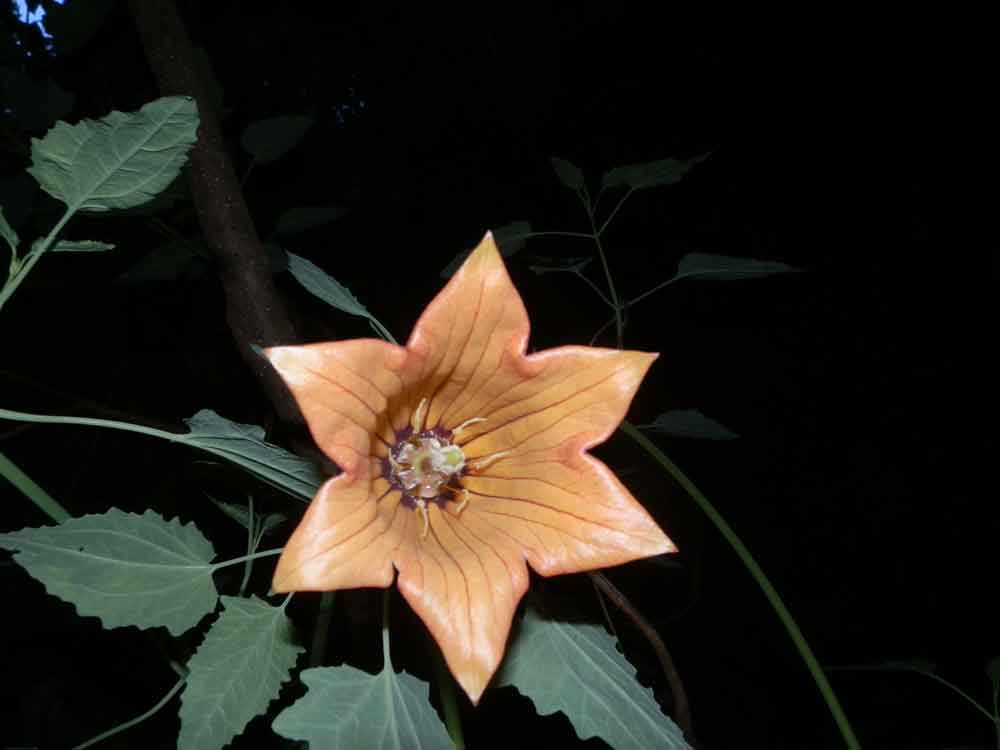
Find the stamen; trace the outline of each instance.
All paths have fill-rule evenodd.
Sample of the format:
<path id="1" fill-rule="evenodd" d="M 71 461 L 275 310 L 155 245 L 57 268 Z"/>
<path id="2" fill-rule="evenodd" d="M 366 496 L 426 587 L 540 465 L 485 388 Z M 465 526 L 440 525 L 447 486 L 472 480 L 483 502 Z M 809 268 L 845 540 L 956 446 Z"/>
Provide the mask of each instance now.
<path id="1" fill-rule="evenodd" d="M 486 417 L 474 417 L 465 421 L 452 430 L 452 439 L 456 438 L 460 435 L 462 431 L 475 424 L 486 421 Z"/>
<path id="2" fill-rule="evenodd" d="M 429 529 L 429 514 L 426 501 L 427 500 L 419 499 L 416 500 L 418 513 L 420 514 L 423 524 L 420 536 L 421 540 L 427 537 Z"/>
<path id="3" fill-rule="evenodd" d="M 512 451 L 499 451 L 499 452 L 487 455 L 467 462 L 466 466 L 469 471 L 479 471 L 486 468 L 495 462 L 509 455 Z"/>
<path id="4" fill-rule="evenodd" d="M 411 426 L 414 432 L 420 432 L 423 428 L 424 422 L 426 415 L 428 402 L 428 398 L 422 398 L 417 408 L 413 413 L 411 417 Z"/>
<path id="5" fill-rule="evenodd" d="M 454 509 L 453 513 L 457 516 L 461 514 L 461 513 L 468 504 L 470 499 L 470 493 L 468 489 L 464 488 L 460 492 L 461 499 L 462 498 L 458 505 Z"/>

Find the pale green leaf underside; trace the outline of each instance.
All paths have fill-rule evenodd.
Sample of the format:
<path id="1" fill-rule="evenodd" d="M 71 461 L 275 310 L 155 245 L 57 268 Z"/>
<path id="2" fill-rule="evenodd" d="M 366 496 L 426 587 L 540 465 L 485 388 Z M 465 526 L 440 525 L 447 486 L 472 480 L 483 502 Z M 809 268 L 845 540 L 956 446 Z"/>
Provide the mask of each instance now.
<path id="1" fill-rule="evenodd" d="M 661 433 L 680 437 L 717 440 L 729 440 L 739 438 L 738 434 L 730 430 L 718 422 L 708 417 L 696 410 L 672 410 L 656 417 L 653 423 L 644 428 Z"/>
<path id="2" fill-rule="evenodd" d="M 722 255 L 716 255 L 694 252 L 681 257 L 675 279 L 694 277 L 705 280 L 742 280 L 782 273 L 797 272 L 802 270 L 783 263 Z"/>
<path id="3" fill-rule="evenodd" d="M 134 625 L 141 628 L 164 626 L 174 635 L 182 634 L 215 608 L 218 595 L 212 577 L 211 561 L 215 555 L 212 545 L 193 524 L 182 525 L 178 519 L 165 520 L 151 509 L 139 516 L 113 508 L 105 513 L 73 518 L 57 526 L 27 528 L 0 536 L 0 547 L 15 551 L 14 560 L 44 585 L 49 593 L 75 605 L 80 615 L 99 617 L 106 628 Z"/>
<path id="4" fill-rule="evenodd" d="M 283 737 L 311 742 L 309 748 L 363 748 L 370 750 L 450 750 L 453 746 L 443 724 L 429 701 L 428 684 L 406 673 L 396 674 L 389 665 L 376 676 L 349 666 L 308 668 L 301 673 L 301 679 L 309 689 L 305 696 L 279 714 L 272 724 L 272 729 Z"/>
<path id="5" fill-rule="evenodd" d="M 32 139 L 32 166 L 27 170 L 49 194 L 67 204 L 70 210 L 101 211 L 130 208 L 147 202 L 170 184 L 183 166 L 188 149 L 195 143 L 198 120 L 196 104 L 190 97 L 165 97 L 149 103 L 136 113 L 113 112 L 100 120 L 84 120 L 75 125 L 59 122 L 41 139 Z"/>
<path id="6" fill-rule="evenodd" d="M 266 710 L 269 703 L 278 696 L 282 683 L 287 680 L 302 648 L 294 643 L 293 628 L 282 607 L 270 605 L 254 597 L 246 598 L 222 596 L 223 612 L 209 630 L 204 641 L 188 662 L 189 675 L 181 700 L 179 750 L 219 750 L 242 732 L 249 721 Z"/>
<path id="7" fill-rule="evenodd" d="M 200 411 L 185 421 L 190 429 L 189 433 L 176 438 L 177 442 L 188 444 L 220 456 L 249 470 L 261 478 L 306 500 L 311 499 L 325 479 L 315 464 L 264 441 L 264 430 L 258 426 L 241 424 L 224 418 L 208 409 Z"/>
<path id="8" fill-rule="evenodd" d="M 666 750 L 681 750 L 689 748 L 676 724 L 662 713 L 650 690 L 636 682 L 634 667 L 616 650 L 614 641 L 600 626 L 543 619 L 530 605 L 497 676 L 497 685 L 512 685 L 533 702 L 539 714 L 546 715 L 560 710 L 568 717 L 581 739 L 598 736 L 617 750 L 643 750 L 656 747 Z"/>

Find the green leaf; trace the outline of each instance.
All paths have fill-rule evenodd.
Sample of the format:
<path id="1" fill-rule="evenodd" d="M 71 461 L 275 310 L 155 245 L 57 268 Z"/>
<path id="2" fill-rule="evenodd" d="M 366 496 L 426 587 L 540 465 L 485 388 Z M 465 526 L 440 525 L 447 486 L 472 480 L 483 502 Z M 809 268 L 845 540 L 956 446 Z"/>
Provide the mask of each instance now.
<path id="1" fill-rule="evenodd" d="M 288 519 L 283 514 L 277 513 L 272 513 L 265 516 L 260 527 L 262 534 L 267 534 Z"/>
<path id="2" fill-rule="evenodd" d="M 248 507 L 241 505 L 218 500 L 210 496 L 209 499 L 226 515 L 244 527 L 245 529 L 250 530 L 252 525 L 252 517 Z"/>
<path id="3" fill-rule="evenodd" d="M 19 238 L 16 232 L 10 225 L 5 218 L 2 205 L 0 207 L 0 236 L 5 240 L 14 256 L 16 256 L 17 250 L 19 243 Z"/>
<path id="4" fill-rule="evenodd" d="M 179 750 L 219 750 L 242 732 L 249 721 L 266 710 L 271 701 L 276 698 L 303 648 L 294 644 L 294 630 L 282 606 L 272 606 L 254 597 L 247 598 L 222 596 L 223 612 L 209 630 L 202 644 L 188 662 L 189 675 L 181 700 L 181 727 L 178 743 Z"/>
<path id="5" fill-rule="evenodd" d="M 680 259 L 676 279 L 696 277 L 702 280 L 739 280 L 756 278 L 781 273 L 798 272 L 802 270 L 780 262 L 766 261 L 722 255 L 713 255 L 696 252 L 687 254 Z"/>
<path id="6" fill-rule="evenodd" d="M 165 626 L 171 634 L 179 635 L 193 626 L 215 607 L 218 595 L 212 577 L 211 561 L 215 555 L 212 545 L 193 524 L 183 525 L 178 519 L 166 520 L 150 509 L 138 516 L 112 507 L 107 513 L 73 518 L 57 526 L 27 528 L 0 536 L 0 546 L 15 551 L 14 560 L 45 585 L 49 593 L 75 605 L 80 615 L 99 617 L 106 628 L 134 625 L 143 628 Z"/>
<path id="7" fill-rule="evenodd" d="M 186 274 L 199 275 L 201 270 L 207 266 L 189 242 L 179 240 L 162 244 L 142 257 L 115 279 L 115 284 L 138 284 L 174 280 Z"/>
<path id="8" fill-rule="evenodd" d="M 308 291 L 328 304 L 344 312 L 369 319 L 374 318 L 349 290 L 320 268 L 307 259 L 289 252 L 288 256 L 288 269 L 299 283 Z"/>
<path id="9" fill-rule="evenodd" d="M 258 426 L 241 424 L 224 418 L 211 410 L 202 410 L 185 421 L 191 432 L 178 437 L 177 441 L 213 453 L 245 468 L 266 481 L 306 500 L 311 499 L 325 478 L 316 465 L 264 440 L 265 431 Z"/>
<path id="10" fill-rule="evenodd" d="M 287 238 L 335 221 L 349 213 L 349 209 L 341 206 L 333 205 L 325 206 L 309 206 L 293 208 L 283 213 L 278 219 L 272 233 L 273 237 Z"/>
<path id="11" fill-rule="evenodd" d="M 9 68 L 1 68 L 0 73 L 0 87 L 6 100 L 6 104 L 17 123 L 24 131 L 33 132 L 49 128 L 57 120 L 72 111 L 75 100 L 75 95 L 62 89 L 50 80 L 37 81 L 25 73 Z"/>
<path id="12" fill-rule="evenodd" d="M 561 272 L 580 273 L 593 260 L 595 256 L 578 257 L 568 258 L 559 258 L 548 256 L 537 256 L 536 258 L 539 264 L 529 266 L 530 270 L 540 275 L 546 273 Z"/>
<path id="13" fill-rule="evenodd" d="M 280 116 L 255 122 L 248 126 L 244 132 L 241 141 L 244 148 L 253 155 L 257 163 L 266 164 L 276 160 L 290 151 L 302 140 L 309 129 L 314 123 L 313 119 L 303 116 Z"/>
<path id="14" fill-rule="evenodd" d="M 679 181 L 691 168 L 707 158 L 711 154 L 707 154 L 688 160 L 679 160 L 671 158 L 644 163 L 628 165 L 614 168 L 607 172 L 602 179 L 602 187 L 607 188 L 626 186 L 633 189 L 639 189 L 670 185 Z"/>
<path id="15" fill-rule="evenodd" d="M 493 237 L 503 257 L 509 257 L 523 249 L 525 242 L 532 234 L 530 221 L 518 220 L 510 222 L 492 230 Z M 440 277 L 449 278 L 457 271 L 472 252 L 474 248 L 458 254 L 441 272 Z"/>
<path id="16" fill-rule="evenodd" d="M 195 101 L 188 97 L 165 97 L 146 104 L 139 112 L 127 114 L 115 111 L 99 121 L 85 120 L 73 126 L 60 121 L 41 139 L 32 139 L 32 166 L 27 170 L 49 194 L 67 204 L 71 211 L 104 211 L 129 208 L 145 203 L 170 184 L 185 162 L 187 153 L 195 141 L 198 119 Z"/>
<path id="17" fill-rule="evenodd" d="M 584 184 L 584 176 L 582 171 L 569 161 L 555 157 L 550 157 L 550 161 L 560 181 L 569 188 L 575 191 L 580 189 Z"/>
<path id="18" fill-rule="evenodd" d="M 637 683 L 634 667 L 617 651 L 614 640 L 598 625 L 544 619 L 530 604 L 497 676 L 497 685 L 512 685 L 533 702 L 539 714 L 545 715 L 561 711 L 567 716 L 581 739 L 598 736 L 616 750 L 658 748 L 669 750 L 688 748 L 681 731 L 660 709 L 651 691 Z"/>
<path id="19" fill-rule="evenodd" d="M 707 417 L 698 410 L 672 410 L 656 417 L 653 423 L 642 427 L 655 432 L 681 437 L 717 440 L 729 440 L 739 438 L 738 434 L 730 430 L 721 424 Z"/>
<path id="20" fill-rule="evenodd" d="M 99 252 L 113 249 L 116 245 L 99 241 L 89 240 L 72 241 L 68 240 L 59 240 L 55 245 L 51 247 L 51 251 L 56 252 Z"/>
<path id="21" fill-rule="evenodd" d="M 71 53 L 80 48 L 94 36 L 103 23 L 115 0 L 87 0 L 83 2 L 76 1 L 59 4 L 46 2 L 45 29 L 52 35 L 54 45 L 60 55 Z"/>
<path id="22" fill-rule="evenodd" d="M 379 674 L 373 675 L 349 666 L 311 668 L 301 672 L 301 680 L 308 688 L 307 693 L 294 704 L 280 713 L 272 724 L 272 729 L 281 736 L 309 742 L 311 748 L 367 748 L 382 750 L 450 750 L 453 746 L 443 724 L 430 703 L 428 684 L 406 673 L 396 674 L 388 663 Z"/>
<path id="23" fill-rule="evenodd" d="M 994 657 L 986 664 L 986 673 L 992 682 L 996 683 L 1000 683 L 1000 657 Z"/>

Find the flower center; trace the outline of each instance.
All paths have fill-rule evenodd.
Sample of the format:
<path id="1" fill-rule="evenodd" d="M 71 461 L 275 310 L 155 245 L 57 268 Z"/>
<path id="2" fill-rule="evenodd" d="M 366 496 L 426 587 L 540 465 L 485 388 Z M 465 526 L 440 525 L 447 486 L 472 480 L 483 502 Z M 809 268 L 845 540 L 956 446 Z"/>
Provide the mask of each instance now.
<path id="1" fill-rule="evenodd" d="M 442 509 L 448 501 L 456 501 L 452 511 L 458 516 L 469 502 L 470 492 L 459 484 L 460 478 L 469 472 L 478 472 L 508 455 L 509 451 L 502 451 L 467 461 L 461 447 L 452 441 L 473 424 L 485 421 L 483 417 L 473 417 L 451 430 L 440 427 L 425 429 L 427 402 L 425 397 L 411 416 L 410 425 L 397 435 L 397 442 L 390 448 L 388 457 L 382 460 L 382 474 L 394 488 L 402 491 L 403 506 L 419 511 L 423 525 L 420 538 L 426 537 L 429 529 L 428 503 L 435 503 Z"/>
<path id="2" fill-rule="evenodd" d="M 426 500 L 436 498 L 441 494 L 441 488 L 460 473 L 465 465 L 465 457 L 460 447 L 451 443 L 449 439 L 442 434 L 431 432 L 416 433 L 398 444 L 390 454 L 389 460 L 393 475 L 408 495 Z"/>

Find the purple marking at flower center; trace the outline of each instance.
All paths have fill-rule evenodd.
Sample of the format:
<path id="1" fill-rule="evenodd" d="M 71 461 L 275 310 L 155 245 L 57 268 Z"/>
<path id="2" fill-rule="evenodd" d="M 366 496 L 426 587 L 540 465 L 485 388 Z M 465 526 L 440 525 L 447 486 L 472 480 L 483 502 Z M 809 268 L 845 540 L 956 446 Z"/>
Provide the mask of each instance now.
<path id="1" fill-rule="evenodd" d="M 459 470 L 449 474 L 447 471 L 435 471 L 434 457 L 428 454 L 428 447 L 431 440 L 440 445 L 442 451 L 452 447 L 452 432 L 440 426 L 417 432 L 409 425 L 395 432 L 396 442 L 389 448 L 390 456 L 380 459 L 381 474 L 389 483 L 392 489 L 400 491 L 402 495 L 402 503 L 406 508 L 417 509 L 422 501 L 426 503 L 433 503 L 443 508 L 447 502 L 454 500 L 455 493 L 449 491 L 447 487 L 461 488 L 455 481 L 467 473 L 467 468 L 463 465 Z M 413 485 L 414 477 L 418 480 L 427 479 L 427 485 L 432 486 L 439 481 L 438 493 L 429 497 L 421 495 L 419 491 L 420 485 Z M 406 446 L 411 446 L 407 453 L 420 452 L 416 464 L 411 464 L 400 460 Z M 416 473 L 407 477 L 411 486 L 407 486 L 400 474 L 408 471 Z"/>

